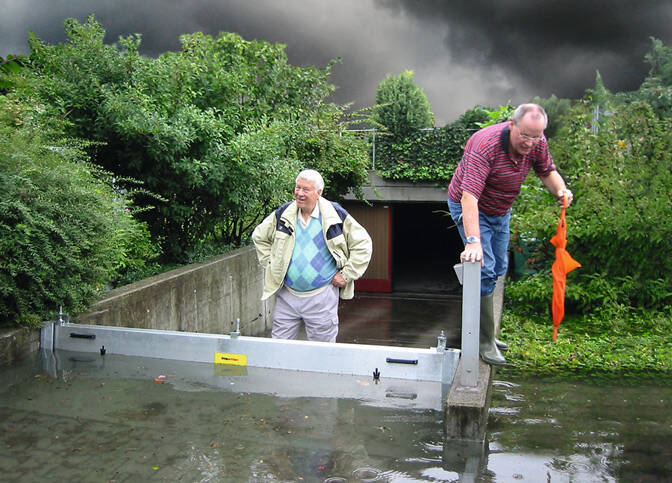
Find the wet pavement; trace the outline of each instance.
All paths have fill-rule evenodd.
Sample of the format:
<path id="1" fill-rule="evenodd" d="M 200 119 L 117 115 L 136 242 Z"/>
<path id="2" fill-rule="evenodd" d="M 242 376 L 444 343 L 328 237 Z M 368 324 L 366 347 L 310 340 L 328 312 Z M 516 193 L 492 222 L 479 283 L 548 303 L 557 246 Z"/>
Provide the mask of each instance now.
<path id="1" fill-rule="evenodd" d="M 461 295 L 450 295 L 407 293 L 380 294 L 374 293 L 357 293 L 352 300 L 342 300 L 339 307 L 339 329 L 338 342 L 425 348 L 437 346 L 437 338 L 443 329 L 448 347 L 459 348 L 461 336 Z"/>
<path id="2" fill-rule="evenodd" d="M 336 342 L 423 348 L 436 347 L 439 334 L 443 331 L 449 348 L 459 348 L 461 340 L 461 295 L 448 295 L 432 293 L 425 294 L 412 292 L 379 293 L 357 292 L 352 300 L 341 300 L 339 306 L 339 333 Z M 299 332 L 298 339 L 306 340 L 303 326 Z M 263 336 L 271 337 L 270 328 Z"/>

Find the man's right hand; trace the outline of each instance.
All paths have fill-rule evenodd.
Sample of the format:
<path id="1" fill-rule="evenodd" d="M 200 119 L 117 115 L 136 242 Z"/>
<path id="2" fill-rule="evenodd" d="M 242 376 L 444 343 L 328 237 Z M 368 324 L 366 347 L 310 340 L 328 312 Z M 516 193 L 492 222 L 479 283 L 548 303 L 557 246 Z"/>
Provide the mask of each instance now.
<path id="1" fill-rule="evenodd" d="M 483 251 L 482 246 L 480 242 L 474 243 L 469 243 L 465 245 L 465 249 L 460 255 L 460 260 L 463 262 L 475 262 L 480 261 L 483 267 Z"/>

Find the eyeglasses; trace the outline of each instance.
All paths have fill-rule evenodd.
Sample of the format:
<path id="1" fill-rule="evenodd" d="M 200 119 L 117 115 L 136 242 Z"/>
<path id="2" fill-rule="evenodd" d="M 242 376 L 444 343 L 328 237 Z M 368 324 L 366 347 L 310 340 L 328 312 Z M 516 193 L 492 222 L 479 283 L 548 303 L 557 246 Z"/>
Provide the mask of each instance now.
<path id="1" fill-rule="evenodd" d="M 532 137 L 522 133 L 520 133 L 520 136 L 523 140 L 535 143 L 540 141 L 542 136 Z"/>
<path id="2" fill-rule="evenodd" d="M 533 137 L 523 133 L 520 130 L 520 128 L 518 128 L 519 132 L 519 136 L 524 140 L 529 142 L 536 143 L 540 141 L 542 136 L 539 136 Z"/>

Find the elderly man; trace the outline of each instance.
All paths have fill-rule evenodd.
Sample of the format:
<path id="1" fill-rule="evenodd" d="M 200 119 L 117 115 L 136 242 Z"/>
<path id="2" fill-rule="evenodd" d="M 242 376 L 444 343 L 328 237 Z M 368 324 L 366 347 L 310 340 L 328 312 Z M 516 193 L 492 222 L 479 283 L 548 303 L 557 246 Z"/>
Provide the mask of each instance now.
<path id="1" fill-rule="evenodd" d="M 459 258 L 468 261 L 481 261 L 481 314 L 480 355 L 489 364 L 500 365 L 506 362 L 500 351 L 508 348 L 504 343 L 496 339 L 493 305 L 493 293 L 498 277 L 506 273 L 508 260 L 507 254 L 510 235 L 509 226 L 511 208 L 529 171 L 533 168 L 548 190 L 562 203 L 565 196 L 570 204 L 573 197 L 552 161 L 543 132 L 548 121 L 544 108 L 536 104 L 522 104 L 515 111 L 511 120 L 484 128 L 473 134 L 466 144 L 463 156 L 450 183 L 448 191 L 448 204 L 451 215 L 466 246 Z"/>
<path id="2" fill-rule="evenodd" d="M 273 315 L 272 338 L 296 339 L 303 321 L 308 340 L 334 342 L 338 333 L 338 298 L 349 299 L 354 296 L 354 281 L 365 272 L 372 254 L 372 242 L 366 230 L 338 204 L 321 198 L 325 182 L 316 170 L 304 170 L 297 175 L 294 193 L 294 200 L 281 206 L 268 216 L 255 228 L 252 237 L 260 264 L 265 268 L 265 280 L 262 300 L 276 293 L 276 301 Z"/>

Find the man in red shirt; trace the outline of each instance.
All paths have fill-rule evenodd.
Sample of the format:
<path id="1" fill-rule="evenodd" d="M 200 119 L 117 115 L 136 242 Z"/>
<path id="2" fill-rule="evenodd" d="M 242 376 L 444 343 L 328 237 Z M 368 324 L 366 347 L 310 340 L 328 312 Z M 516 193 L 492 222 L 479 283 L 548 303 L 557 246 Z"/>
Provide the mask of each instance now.
<path id="1" fill-rule="evenodd" d="M 508 259 L 507 254 L 510 235 L 509 226 L 511 208 L 529 171 L 533 169 L 550 192 L 562 203 L 566 195 L 570 204 L 573 196 L 553 163 L 543 131 L 549 120 L 543 108 L 536 104 L 522 104 L 515 110 L 511 120 L 484 128 L 475 133 L 467 142 L 462 159 L 457 168 L 448 189 L 448 203 L 451 215 L 466 246 L 459 258 L 463 261 L 481 261 L 481 318 L 480 355 L 486 363 L 500 366 L 506 362 L 499 349 L 507 350 L 506 344 L 496 339 L 493 306 L 493 293 L 498 277 L 506 273 Z"/>

